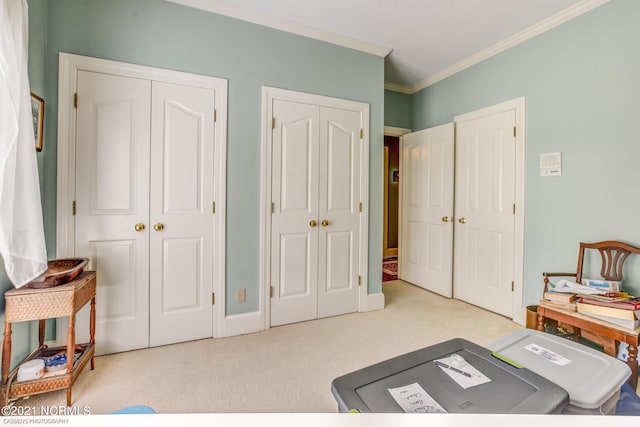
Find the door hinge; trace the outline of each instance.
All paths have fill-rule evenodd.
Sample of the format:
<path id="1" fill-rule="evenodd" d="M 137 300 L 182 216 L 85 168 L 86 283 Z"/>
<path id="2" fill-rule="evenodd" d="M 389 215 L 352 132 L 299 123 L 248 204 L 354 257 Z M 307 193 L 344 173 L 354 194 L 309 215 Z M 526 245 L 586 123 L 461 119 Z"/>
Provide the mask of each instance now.
<path id="1" fill-rule="evenodd" d="M 217 122 L 217 110 L 214 109 L 213 115 L 213 119 L 214 123 Z"/>
<path id="2" fill-rule="evenodd" d="M 363 205 L 361 201 L 359 204 L 359 212 L 362 213 L 363 211 Z"/>
<path id="3" fill-rule="evenodd" d="M 513 128 L 513 136 L 516 137 L 517 133 L 515 125 Z"/>
<path id="4" fill-rule="evenodd" d="M 273 290 L 274 292 L 273 286 L 270 286 L 270 298 L 273 298 Z"/>
<path id="5" fill-rule="evenodd" d="M 511 290 L 513 293 L 514 289 L 514 281 L 512 281 L 511 286 Z"/>
<path id="6" fill-rule="evenodd" d="M 360 139 L 363 139 L 364 137 L 364 131 L 361 127 L 360 132 Z"/>
<path id="7" fill-rule="evenodd" d="M 72 203 L 72 214 L 74 217 L 77 213 L 77 204 L 75 200 Z"/>
<path id="8" fill-rule="evenodd" d="M 212 203 L 212 213 L 215 214 L 216 210 L 216 204 L 214 200 Z"/>
<path id="9" fill-rule="evenodd" d="M 358 277 L 358 286 L 361 286 L 362 279 L 360 275 Z"/>
<path id="10" fill-rule="evenodd" d="M 78 109 L 77 108 L 78 104 L 78 94 L 76 93 L 74 93 L 74 100 L 73 98 L 74 108 Z"/>
<path id="11" fill-rule="evenodd" d="M 275 204 L 273 201 L 271 204 L 271 213 L 273 214 L 275 211 Z"/>
<path id="12" fill-rule="evenodd" d="M 212 296 L 212 305 L 215 305 L 215 294 L 213 291 Z"/>
<path id="13" fill-rule="evenodd" d="M 516 210 L 516 206 L 517 205 L 513 204 L 512 211 L 512 212 L 515 216 Z"/>
<path id="14" fill-rule="evenodd" d="M 276 122 L 275 117 L 272 117 L 272 129 L 275 129 L 276 127 Z"/>

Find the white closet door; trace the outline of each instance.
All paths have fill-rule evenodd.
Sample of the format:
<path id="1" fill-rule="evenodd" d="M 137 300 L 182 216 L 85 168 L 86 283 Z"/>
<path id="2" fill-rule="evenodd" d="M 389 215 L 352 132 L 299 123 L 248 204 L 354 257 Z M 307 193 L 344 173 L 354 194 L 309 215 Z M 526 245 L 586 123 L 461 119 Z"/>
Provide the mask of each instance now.
<path id="1" fill-rule="evenodd" d="M 515 215 L 513 211 L 515 202 L 515 109 L 471 120 L 456 122 L 456 160 L 454 270 L 454 297 L 509 317 L 513 317 L 513 299 Z"/>
<path id="2" fill-rule="evenodd" d="M 454 179 L 454 124 L 450 123 L 444 125 L 404 135 L 401 141 L 401 175 L 400 179 L 402 211 L 401 227 L 400 278 L 421 287 L 447 297 L 452 297 L 453 247 L 453 201 Z"/>
<path id="3" fill-rule="evenodd" d="M 149 264 L 148 253 L 149 179 L 150 103 L 151 85 L 149 81 L 112 75 L 79 71 L 77 85 L 79 96 L 77 112 L 76 179 L 75 256 L 88 258 L 92 261 L 88 267 L 97 271 L 96 353 L 100 354 L 117 352 L 145 347 L 149 345 Z M 88 341 L 88 321 L 77 320 L 78 342 Z"/>
<path id="4" fill-rule="evenodd" d="M 318 284 L 318 198 L 319 134 L 318 130 L 319 108 L 314 105 L 276 100 L 273 103 L 273 113 L 275 120 L 272 148 L 272 195 L 273 211 L 271 219 L 271 285 L 273 289 L 271 301 L 271 326 L 303 321 L 317 318 Z"/>
<path id="5" fill-rule="evenodd" d="M 361 116 L 360 112 L 324 107 L 320 107 L 320 172 L 318 190 L 318 211 L 319 233 L 318 266 L 318 318 L 358 311 L 359 300 L 358 276 L 360 229 L 360 218 L 359 205 L 361 188 L 360 184 L 361 142 L 360 138 Z"/>
<path id="6" fill-rule="evenodd" d="M 150 345 L 154 346 L 203 338 L 212 337 L 213 231 L 214 123 L 214 90 L 167 83 L 152 82 L 151 168 L 149 233 L 150 241 Z"/>

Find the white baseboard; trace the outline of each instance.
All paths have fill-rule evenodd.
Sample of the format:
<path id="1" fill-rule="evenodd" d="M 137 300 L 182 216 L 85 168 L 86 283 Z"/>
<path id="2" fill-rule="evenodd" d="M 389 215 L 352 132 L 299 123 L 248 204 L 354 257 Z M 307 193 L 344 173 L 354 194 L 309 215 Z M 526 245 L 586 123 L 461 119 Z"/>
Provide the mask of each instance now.
<path id="1" fill-rule="evenodd" d="M 380 293 L 368 294 L 365 303 L 364 312 L 379 310 L 384 309 L 385 305 L 385 296 L 381 291 Z"/>
<path id="2" fill-rule="evenodd" d="M 265 329 L 263 314 L 260 312 L 251 312 L 242 314 L 226 316 L 224 323 L 222 337 L 228 337 L 252 333 L 261 331 Z"/>

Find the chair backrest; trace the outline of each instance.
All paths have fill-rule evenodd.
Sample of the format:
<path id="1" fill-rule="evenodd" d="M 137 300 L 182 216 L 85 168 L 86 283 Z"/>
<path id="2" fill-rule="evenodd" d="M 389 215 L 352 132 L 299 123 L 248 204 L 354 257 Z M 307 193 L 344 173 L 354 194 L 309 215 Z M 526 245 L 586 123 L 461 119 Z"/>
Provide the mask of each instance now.
<path id="1" fill-rule="evenodd" d="M 587 243 L 581 242 L 580 244 L 576 280 L 577 283 L 581 283 L 582 278 L 585 249 L 597 249 L 601 255 L 602 261 L 602 265 L 600 275 L 604 280 L 617 281 L 622 281 L 622 266 L 630 253 L 640 254 L 640 248 L 618 241 L 603 241 L 595 243 Z"/>

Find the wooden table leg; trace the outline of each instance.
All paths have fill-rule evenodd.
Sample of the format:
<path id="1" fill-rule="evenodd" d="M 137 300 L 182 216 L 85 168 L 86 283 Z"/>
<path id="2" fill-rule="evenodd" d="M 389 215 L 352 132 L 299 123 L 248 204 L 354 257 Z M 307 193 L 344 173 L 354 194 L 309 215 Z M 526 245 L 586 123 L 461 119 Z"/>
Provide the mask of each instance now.
<path id="1" fill-rule="evenodd" d="M 41 348 L 44 344 L 45 338 L 46 322 L 46 319 L 40 319 L 39 322 L 39 344 Z"/>
<path id="2" fill-rule="evenodd" d="M 544 324 L 545 317 L 539 314 L 538 313 L 537 320 L 537 330 L 543 332 L 545 331 Z"/>
<path id="3" fill-rule="evenodd" d="M 627 362 L 631 369 L 630 383 L 634 391 L 637 389 L 638 383 L 638 363 L 637 359 L 638 355 L 638 349 L 635 345 L 629 344 L 628 347 L 628 353 Z"/>
<path id="4" fill-rule="evenodd" d="M 90 312 L 90 343 L 95 345 L 95 337 L 96 315 L 96 299 L 94 296 L 91 301 Z M 95 349 L 91 359 L 91 370 L 94 370 L 94 361 Z"/>
<path id="5" fill-rule="evenodd" d="M 1 368 L 2 384 L 6 384 L 7 383 L 11 360 L 11 336 L 12 332 L 11 323 L 5 321 L 5 328 L 3 345 L 2 356 L 2 364 Z"/>

